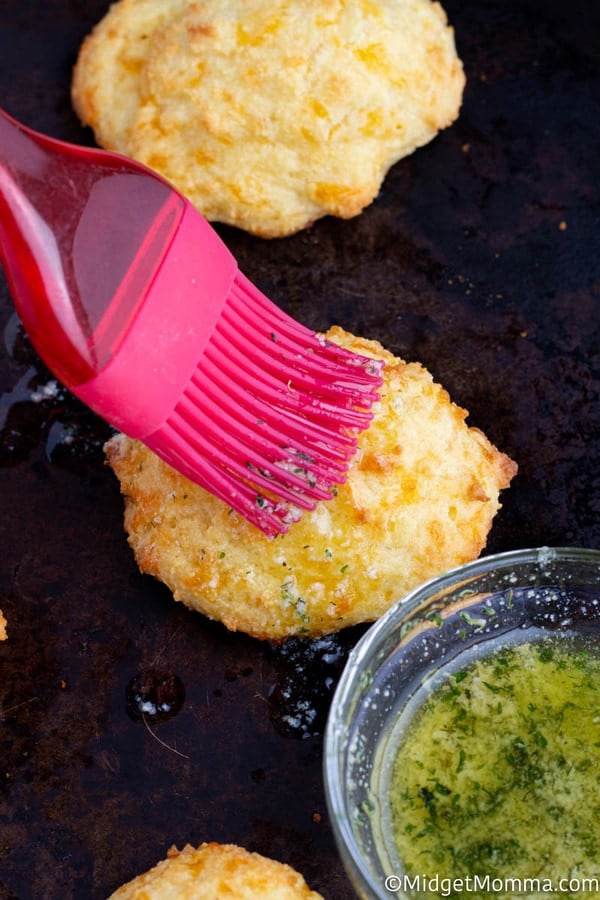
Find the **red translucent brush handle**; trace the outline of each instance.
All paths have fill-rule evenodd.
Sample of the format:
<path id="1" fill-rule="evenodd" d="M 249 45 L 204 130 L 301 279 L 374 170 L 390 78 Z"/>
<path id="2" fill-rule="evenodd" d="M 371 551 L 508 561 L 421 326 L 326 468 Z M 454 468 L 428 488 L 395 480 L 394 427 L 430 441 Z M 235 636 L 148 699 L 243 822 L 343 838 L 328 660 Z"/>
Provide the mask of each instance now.
<path id="1" fill-rule="evenodd" d="M 36 349 L 53 373 L 67 386 L 73 388 L 102 371 L 116 353 L 130 327 L 181 220 L 186 202 L 167 184 L 126 159 L 102 151 L 67 144 L 29 130 L 0 110 L 0 255 L 20 317 Z"/>

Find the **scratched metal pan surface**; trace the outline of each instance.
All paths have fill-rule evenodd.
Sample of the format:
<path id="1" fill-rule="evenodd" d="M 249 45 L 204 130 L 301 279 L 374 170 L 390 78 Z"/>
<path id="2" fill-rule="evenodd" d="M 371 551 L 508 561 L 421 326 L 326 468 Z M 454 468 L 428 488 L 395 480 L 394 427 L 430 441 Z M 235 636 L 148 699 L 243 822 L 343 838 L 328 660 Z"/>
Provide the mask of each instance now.
<path id="1" fill-rule="evenodd" d="M 335 849 L 324 803 L 321 773 L 323 725 L 335 679 L 360 629 L 321 642 L 273 647 L 230 632 L 175 604 L 164 587 L 138 573 L 122 532 L 122 503 L 114 476 L 103 464 L 101 446 L 108 429 L 63 391 L 53 390 L 47 373 L 25 341 L 0 277 L 0 605 L 8 619 L 9 639 L 0 648 L 0 900 L 99 900 L 162 857 L 172 843 L 233 842 L 294 865 L 327 900 L 348 900 L 352 893 Z M 579 0 L 451 0 L 446 4 L 469 81 L 458 123 L 392 169 L 376 202 L 354 221 L 324 219 L 302 234 L 268 242 L 228 228 L 219 229 L 246 273 L 293 316 L 318 330 L 335 323 L 381 342 L 406 359 L 422 361 L 496 444 L 518 461 L 520 468 L 490 537 L 489 551 L 545 544 L 600 546 L 600 16 L 596 2 Z M 92 135 L 79 126 L 69 101 L 70 72 L 82 38 L 108 9 L 108 0 L 4 0 L 0 12 L 0 101 L 6 110 L 35 128 L 68 140 L 91 143 Z M 136 696 L 152 700 L 158 690 L 170 707 L 170 716 L 141 715 Z"/>

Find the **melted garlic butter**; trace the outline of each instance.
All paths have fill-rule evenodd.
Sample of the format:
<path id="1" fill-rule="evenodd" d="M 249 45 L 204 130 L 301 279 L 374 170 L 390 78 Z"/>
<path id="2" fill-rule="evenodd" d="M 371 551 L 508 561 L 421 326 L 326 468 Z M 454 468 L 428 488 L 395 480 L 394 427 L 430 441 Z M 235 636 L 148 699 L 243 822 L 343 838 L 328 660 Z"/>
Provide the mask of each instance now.
<path id="1" fill-rule="evenodd" d="M 421 707 L 396 755 L 391 782 L 391 808 L 397 847 L 409 875 L 455 878 L 478 875 L 502 879 L 529 878 L 550 879 L 600 877 L 600 658 L 567 638 L 551 638 L 502 649 L 450 674 Z M 495 900 L 514 896 L 510 893 L 494 893 Z M 484 896 L 470 892 L 469 898 Z"/>

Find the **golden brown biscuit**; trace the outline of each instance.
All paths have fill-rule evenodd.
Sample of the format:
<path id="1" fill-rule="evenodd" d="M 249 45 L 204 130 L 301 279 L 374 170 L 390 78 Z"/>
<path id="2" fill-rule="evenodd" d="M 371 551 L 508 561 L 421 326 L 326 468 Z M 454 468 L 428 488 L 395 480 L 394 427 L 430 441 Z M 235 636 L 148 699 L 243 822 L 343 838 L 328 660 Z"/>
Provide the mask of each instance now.
<path id="1" fill-rule="evenodd" d="M 464 74 L 442 6 L 427 0 L 364 0 L 360 3 L 320 0 L 295 3 L 290 0 L 160 0 L 122 0 L 113 4 L 82 45 L 73 75 L 72 100 L 81 122 L 92 127 L 99 145 L 138 159 L 166 176 L 208 219 L 228 223 L 265 237 L 289 235 L 328 213 L 345 219 L 356 215 L 376 197 L 389 166 L 427 142 L 456 119 L 462 98 Z"/>
<path id="2" fill-rule="evenodd" d="M 166 859 L 158 863 L 155 867 L 124 885 L 111 895 L 110 900 L 323 900 L 320 894 L 310 890 L 302 876 L 289 866 L 236 846 L 213 843 L 204 843 L 197 850 L 188 845 L 180 852 L 175 848 L 171 848 Z"/>
<path id="3" fill-rule="evenodd" d="M 6 630 L 7 622 L 0 609 L 0 640 L 7 640 L 7 634 Z"/>
<path id="4" fill-rule="evenodd" d="M 370 357 L 385 359 L 384 382 L 371 425 L 359 436 L 359 450 L 351 463 L 347 482 L 338 488 L 336 496 L 307 513 L 287 533 L 271 540 L 222 502 L 177 474 L 142 444 L 119 435 L 106 444 L 107 458 L 119 479 L 125 499 L 125 528 L 140 569 L 167 584 L 176 599 L 233 629 L 271 640 L 293 635 L 323 635 L 357 623 L 375 620 L 409 589 L 444 570 L 476 558 L 482 550 L 499 504 L 499 491 L 509 485 L 517 466 L 478 430 L 465 424 L 466 412 L 451 402 L 446 392 L 420 364 L 402 362 L 373 341 L 357 338 L 334 326 L 326 337 Z"/>

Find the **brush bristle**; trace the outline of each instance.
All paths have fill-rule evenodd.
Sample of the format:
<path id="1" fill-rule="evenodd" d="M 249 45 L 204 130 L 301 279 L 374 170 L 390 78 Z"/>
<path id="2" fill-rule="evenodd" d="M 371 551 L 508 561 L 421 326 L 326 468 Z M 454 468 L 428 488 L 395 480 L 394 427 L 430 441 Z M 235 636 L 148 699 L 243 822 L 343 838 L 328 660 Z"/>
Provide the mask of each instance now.
<path id="1" fill-rule="evenodd" d="M 220 498 L 271 537 L 286 531 L 302 512 L 333 496 L 335 485 L 343 483 L 356 448 L 358 433 L 369 425 L 381 380 L 382 362 L 357 355 L 329 341 L 292 319 L 256 289 L 244 275 L 238 272 L 221 317 L 185 391 L 170 418 L 149 445 L 170 464 Z"/>

